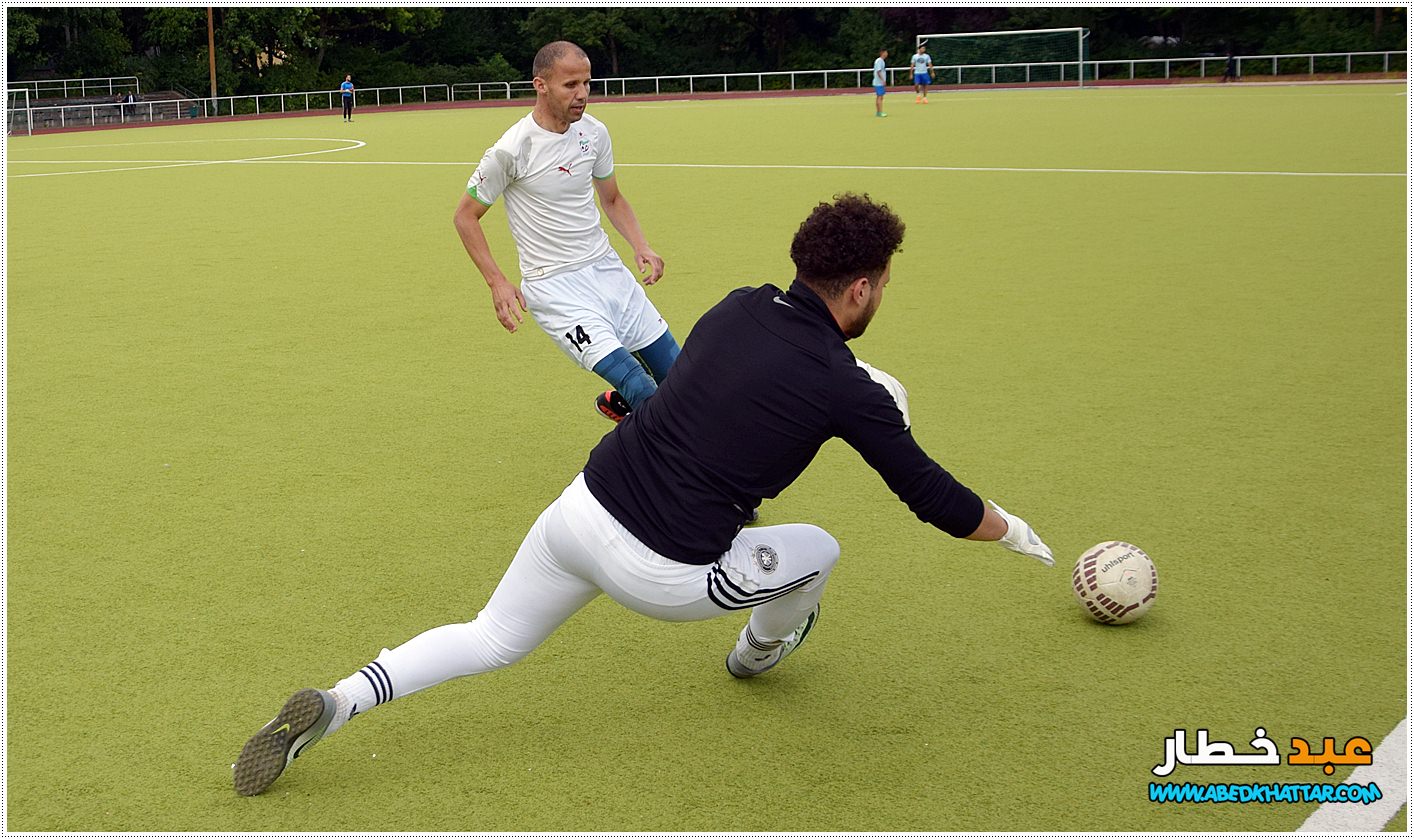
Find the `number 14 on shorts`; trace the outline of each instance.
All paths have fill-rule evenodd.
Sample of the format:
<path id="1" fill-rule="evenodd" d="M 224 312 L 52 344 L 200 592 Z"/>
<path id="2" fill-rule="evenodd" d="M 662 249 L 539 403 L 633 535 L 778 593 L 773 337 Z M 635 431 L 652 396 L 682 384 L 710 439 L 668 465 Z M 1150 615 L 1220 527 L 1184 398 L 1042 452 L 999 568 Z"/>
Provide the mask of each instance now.
<path id="1" fill-rule="evenodd" d="M 576 325 L 573 332 L 566 332 L 565 337 L 572 347 L 581 353 L 584 351 L 584 347 L 592 342 L 591 338 L 582 326 Z"/>

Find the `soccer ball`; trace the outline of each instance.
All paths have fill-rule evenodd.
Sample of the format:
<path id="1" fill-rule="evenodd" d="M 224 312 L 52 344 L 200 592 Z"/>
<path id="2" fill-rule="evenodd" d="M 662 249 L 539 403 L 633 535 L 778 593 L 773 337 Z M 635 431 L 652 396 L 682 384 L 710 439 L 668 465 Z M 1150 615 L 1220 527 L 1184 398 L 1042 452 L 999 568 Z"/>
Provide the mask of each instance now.
<path id="1" fill-rule="evenodd" d="M 1154 603 L 1158 586 L 1157 574 L 1154 564 L 1144 551 L 1126 542 L 1113 541 L 1098 544 L 1085 551 L 1076 562 L 1072 577 L 1074 595 L 1089 616 L 1100 623 L 1116 625 L 1132 623 L 1147 613 Z"/>

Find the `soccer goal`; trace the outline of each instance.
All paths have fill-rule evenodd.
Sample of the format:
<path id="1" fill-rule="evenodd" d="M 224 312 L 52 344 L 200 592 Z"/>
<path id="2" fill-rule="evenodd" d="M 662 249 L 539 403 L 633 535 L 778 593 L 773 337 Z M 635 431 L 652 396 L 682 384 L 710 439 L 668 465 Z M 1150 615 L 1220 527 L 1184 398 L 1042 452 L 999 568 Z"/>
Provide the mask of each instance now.
<path id="1" fill-rule="evenodd" d="M 939 33 L 918 35 L 915 44 L 924 47 L 933 60 L 935 85 L 965 85 L 1072 84 L 1083 87 L 1087 73 L 1086 63 L 1089 29 L 1065 28 L 967 33 Z"/>
<path id="2" fill-rule="evenodd" d="M 26 87 L 7 90 L 7 136 L 21 133 L 32 136 L 33 120 L 30 96 L 30 92 Z"/>

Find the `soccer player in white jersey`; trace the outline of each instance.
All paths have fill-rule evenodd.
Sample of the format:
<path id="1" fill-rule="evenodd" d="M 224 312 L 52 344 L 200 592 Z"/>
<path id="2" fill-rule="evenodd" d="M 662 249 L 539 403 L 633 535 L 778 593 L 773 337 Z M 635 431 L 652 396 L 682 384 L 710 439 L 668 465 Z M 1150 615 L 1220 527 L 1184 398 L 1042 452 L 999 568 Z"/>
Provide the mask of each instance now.
<path id="1" fill-rule="evenodd" d="M 632 207 L 619 189 L 614 171 L 612 141 L 604 124 L 586 113 L 592 67 L 583 49 L 565 40 L 544 45 L 532 64 L 537 104 L 487 151 L 466 185 L 453 219 L 465 249 L 489 286 L 497 318 L 513 334 L 526 311 L 572 361 L 600 376 L 613 387 L 595 400 L 600 412 L 616 422 L 654 393 L 680 351 L 667 325 L 629 269 L 611 247 L 595 205 L 596 192 L 605 214 L 631 247 L 645 286 L 654 284 L 663 276 L 664 260 L 648 245 Z M 502 197 L 518 253 L 521 281 L 519 288 L 510 282 L 493 258 L 480 221 L 497 199 Z"/>

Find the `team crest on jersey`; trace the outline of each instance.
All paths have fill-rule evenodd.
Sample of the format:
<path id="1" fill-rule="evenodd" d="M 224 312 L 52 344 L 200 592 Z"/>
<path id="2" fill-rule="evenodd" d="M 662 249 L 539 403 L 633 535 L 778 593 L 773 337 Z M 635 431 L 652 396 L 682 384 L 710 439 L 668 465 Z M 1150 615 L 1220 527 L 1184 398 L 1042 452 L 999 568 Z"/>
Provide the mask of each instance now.
<path id="1" fill-rule="evenodd" d="M 587 155 L 591 153 L 590 145 L 590 141 L 583 133 L 579 133 L 579 150 L 582 155 Z"/>
<path id="2" fill-rule="evenodd" d="M 771 574 L 777 569 L 779 562 L 778 556 L 774 549 L 767 545 L 757 545 L 753 550 L 752 555 L 756 564 L 763 574 Z"/>

